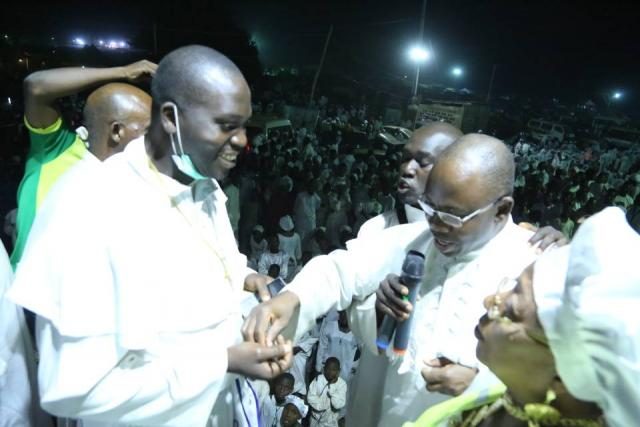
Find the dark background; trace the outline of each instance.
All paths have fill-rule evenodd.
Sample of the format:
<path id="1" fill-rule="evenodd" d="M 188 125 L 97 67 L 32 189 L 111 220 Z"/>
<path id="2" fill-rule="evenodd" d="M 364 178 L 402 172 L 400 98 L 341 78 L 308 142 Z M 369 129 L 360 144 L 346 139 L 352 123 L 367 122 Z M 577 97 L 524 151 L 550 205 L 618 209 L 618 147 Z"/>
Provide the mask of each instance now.
<path id="1" fill-rule="evenodd" d="M 115 37 L 127 39 L 135 50 L 128 54 L 156 58 L 177 46 L 189 43 L 206 43 L 230 55 L 242 67 L 251 83 L 267 67 L 294 66 L 303 71 L 317 66 L 329 25 L 335 26 L 323 72 L 374 90 L 397 93 L 399 83 L 409 94 L 416 67 L 407 58 L 407 49 L 417 39 L 422 1 L 418 0 L 373 1 L 244 1 L 222 2 L 194 0 L 151 2 L 119 1 L 25 1 L 4 2 L 1 20 L 3 31 L 14 37 L 22 37 L 20 45 L 32 50 L 52 36 L 59 47 L 78 35 L 86 38 Z M 486 93 L 493 65 L 497 64 L 494 90 L 496 94 L 560 98 L 564 102 L 600 101 L 615 90 L 624 92 L 618 107 L 633 116 L 637 110 L 640 85 L 638 69 L 638 23 L 639 1 L 576 1 L 428 0 L 425 21 L 425 43 L 433 49 L 434 58 L 423 69 L 421 83 L 468 88 L 478 94 Z M 456 82 L 449 74 L 455 64 L 465 69 L 464 77 Z M 101 62 L 96 54 L 87 61 Z M 153 42 L 154 26 L 156 31 L 157 50 Z M 131 58 L 121 54 L 121 63 Z"/>

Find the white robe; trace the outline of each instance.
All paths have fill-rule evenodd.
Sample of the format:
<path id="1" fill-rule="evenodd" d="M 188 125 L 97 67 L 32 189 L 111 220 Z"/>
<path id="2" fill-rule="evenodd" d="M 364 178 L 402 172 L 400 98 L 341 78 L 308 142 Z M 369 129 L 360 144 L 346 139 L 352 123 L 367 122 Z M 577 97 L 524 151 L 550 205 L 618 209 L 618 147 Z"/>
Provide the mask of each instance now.
<path id="1" fill-rule="evenodd" d="M 214 180 L 199 181 L 191 188 L 152 170 L 142 137 L 128 144 L 124 152 L 111 157 L 100 166 L 76 167 L 54 188 L 40 210 L 10 293 L 13 301 L 37 313 L 37 334 L 41 356 L 38 375 L 42 406 L 53 414 L 92 421 L 145 425 L 230 425 L 233 421 L 233 376 L 227 374 L 227 347 L 241 341 L 239 303 L 244 278 L 250 272 L 246 267 L 246 258 L 238 252 L 225 207 L 226 198 Z"/>
<path id="2" fill-rule="evenodd" d="M 357 372 L 349 385 L 350 390 L 346 413 L 348 425 L 374 426 L 380 415 L 380 405 L 377 403 L 382 401 L 386 374 L 389 364 L 387 357 L 370 351 L 362 351 Z M 400 224 L 395 209 L 380 214 L 370 219 L 362 225 L 358 234 L 358 239 L 374 236 L 386 229 Z M 429 226 L 425 213 L 421 210 L 405 204 L 404 205 L 408 223 L 421 223 L 425 227 Z M 365 411 L 360 409 L 369 406 L 371 410 Z M 369 375 L 374 371 L 377 375 Z"/>
<path id="3" fill-rule="evenodd" d="M 337 319 L 326 316 L 323 322 L 320 333 L 318 348 L 316 359 L 316 372 L 322 372 L 324 363 L 328 357 L 335 357 L 340 361 L 341 369 L 340 375 L 347 383 L 351 379 L 354 367 L 354 359 L 358 346 L 356 338 L 351 331 L 343 332 L 339 328 Z"/>
<path id="4" fill-rule="evenodd" d="M 0 427 L 42 427 L 53 426 L 52 417 L 45 413 L 39 406 L 36 377 L 37 373 L 35 352 L 32 347 L 31 338 L 25 322 L 23 310 L 4 296 L 13 279 L 13 273 L 5 247 L 0 242 Z"/>
<path id="5" fill-rule="evenodd" d="M 395 209 L 386 211 L 366 221 L 360 228 L 358 232 L 358 238 L 372 236 L 384 230 L 400 224 Z M 427 219 L 425 213 L 421 210 L 405 204 L 404 206 L 408 223 L 424 223 L 428 225 Z"/>
<path id="6" fill-rule="evenodd" d="M 306 376 L 306 369 L 307 363 L 313 351 L 314 346 L 318 341 L 318 332 L 317 327 L 306 333 L 296 344 L 297 347 L 300 347 L 300 351 L 294 356 L 293 364 L 289 371 L 294 377 L 295 382 L 294 385 L 293 393 L 298 393 L 305 396 L 307 391 Z"/>
<path id="7" fill-rule="evenodd" d="M 294 205 L 295 230 L 299 235 L 301 240 L 303 240 L 316 229 L 317 223 L 317 211 L 320 206 L 321 200 L 318 194 L 310 194 L 304 191 L 297 195 Z"/>
<path id="8" fill-rule="evenodd" d="M 340 416 L 340 410 L 346 405 L 347 385 L 343 378 L 338 378 L 336 383 L 329 384 L 323 374 L 319 374 L 311 383 L 307 394 L 307 400 L 311 408 L 311 416 L 310 427 L 337 427 Z"/>
<path id="9" fill-rule="evenodd" d="M 278 237 L 280 244 L 280 249 L 286 253 L 289 257 L 288 261 L 287 272 L 283 277 L 287 280 L 291 280 L 292 276 L 297 272 L 297 266 L 302 257 L 301 242 L 300 236 L 294 232 L 292 236 L 286 236 L 279 233 Z"/>
<path id="10" fill-rule="evenodd" d="M 353 332 L 363 339 L 366 348 L 376 352 L 375 292 L 381 280 L 389 273 L 400 274 L 402 263 L 408 250 L 413 249 L 426 253 L 425 278 L 419 292 L 420 299 L 416 304 L 410 345 L 404 358 L 393 358 L 385 377 L 383 401 L 371 402 L 363 407 L 353 409 L 356 414 L 382 404 L 380 418 L 375 425 L 383 426 L 400 425 L 405 421 L 416 419 L 426 408 L 449 397 L 435 393 L 428 393 L 421 375 L 422 361 L 444 356 L 456 363 L 485 370 L 475 358 L 476 339 L 472 333 L 478 319 L 485 311 L 482 302 L 485 297 L 495 292 L 500 281 L 505 277 L 516 278 L 525 267 L 535 260 L 535 250 L 527 243 L 532 233 L 516 226 L 510 219 L 504 229 L 480 250 L 458 257 L 446 258 L 435 249 L 427 224 L 410 224 L 393 227 L 368 238 L 349 241 L 348 251 L 334 251 L 330 256 L 314 258 L 287 288 L 298 295 L 301 302 L 296 334 L 300 334 L 310 326 L 314 319 L 334 306 L 339 310 L 347 308 L 354 302 L 350 315 Z M 497 381 L 488 372 L 477 376 L 477 381 Z"/>

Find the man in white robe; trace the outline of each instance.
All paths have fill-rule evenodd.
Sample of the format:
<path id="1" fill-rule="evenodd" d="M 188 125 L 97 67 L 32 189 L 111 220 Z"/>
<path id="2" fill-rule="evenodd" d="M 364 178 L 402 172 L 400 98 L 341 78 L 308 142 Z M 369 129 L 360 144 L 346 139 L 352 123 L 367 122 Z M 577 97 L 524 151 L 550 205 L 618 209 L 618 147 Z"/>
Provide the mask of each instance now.
<path id="1" fill-rule="evenodd" d="M 400 224 L 413 223 L 421 223 L 428 225 L 426 216 L 417 204 L 417 200 L 424 192 L 429 175 L 435 161 L 442 151 L 462 136 L 462 132 L 450 124 L 444 123 L 430 123 L 414 131 L 409 141 L 403 148 L 396 194 L 398 202 L 393 210 L 386 211 L 366 221 L 360 228 L 358 232 L 358 239 L 373 236 L 381 231 Z M 347 422 L 354 417 L 363 425 L 375 425 L 375 420 L 379 417 L 380 405 L 374 404 L 382 399 L 383 382 L 389 361 L 385 357 L 369 351 L 363 351 L 359 363 L 361 372 L 354 377 L 350 394 L 354 398 L 349 400 L 347 410 Z M 370 406 L 372 410 L 356 414 L 355 408 Z M 367 372 L 379 372 L 381 375 L 368 375 Z M 358 306 L 354 304 L 353 309 Z"/>
<path id="2" fill-rule="evenodd" d="M 225 206 L 226 199 L 217 182 L 226 176 L 247 141 L 244 126 L 251 112 L 249 87 L 237 67 L 220 53 L 202 46 L 188 46 L 169 53 L 160 64 L 152 86 L 153 100 L 150 133 L 131 142 L 123 152 L 98 165 L 78 165 L 61 179 L 45 202 L 35 223 L 10 296 L 14 301 L 37 314 L 36 332 L 41 355 L 38 373 L 42 408 L 56 415 L 100 422 L 145 425 L 227 426 L 236 421 L 246 424 L 234 414 L 231 392 L 235 376 L 228 373 L 270 378 L 287 368 L 291 360 L 291 347 L 281 337 L 273 348 L 239 344 L 240 306 L 241 290 L 255 290 L 266 282 L 246 268 L 246 258 L 238 252 Z"/>
<path id="3" fill-rule="evenodd" d="M 320 206 L 321 201 L 320 197 L 317 193 L 317 182 L 312 179 L 304 184 L 304 191 L 299 192 L 295 200 L 294 206 L 295 228 L 296 231 L 300 237 L 301 241 L 303 241 L 316 229 L 317 223 L 317 212 Z"/>
<path id="4" fill-rule="evenodd" d="M 309 328 L 314 319 L 334 306 L 338 309 L 348 308 L 353 302 L 361 301 L 351 315 L 352 328 L 370 350 L 375 351 L 376 328 L 375 307 L 403 319 L 412 308 L 414 319 L 409 347 L 404 357 L 390 356 L 391 366 L 383 383 L 384 390 L 380 417 L 372 425 L 400 425 L 418 415 L 427 407 L 448 397 L 443 393 L 458 394 L 473 381 L 496 381 L 487 371 L 475 376 L 481 366 L 475 357 L 474 325 L 483 311 L 482 300 L 504 277 L 516 277 L 521 269 L 534 260 L 536 253 L 529 243 L 532 233 L 514 224 L 511 219 L 514 165 L 511 153 L 501 142 L 485 135 L 467 135 L 447 148 L 436 162 L 427 184 L 425 209 L 429 214 L 429 224 L 414 223 L 390 228 L 370 238 L 351 241 L 347 251 L 336 251 L 329 255 L 312 260 L 288 287 L 288 291 L 255 309 L 244 326 L 245 339 L 269 340 L 288 323 L 295 309 L 299 306 L 296 335 Z M 414 307 L 409 307 L 394 294 L 405 290 L 393 275 L 377 287 L 387 273 L 399 274 L 404 257 L 410 248 L 426 254 L 424 279 L 419 291 L 420 298 Z M 421 374 L 425 369 L 433 380 L 426 386 Z M 355 407 L 355 414 L 370 410 Z M 353 425 L 363 425 L 356 418 Z M 268 321 L 274 325 L 267 331 Z"/>

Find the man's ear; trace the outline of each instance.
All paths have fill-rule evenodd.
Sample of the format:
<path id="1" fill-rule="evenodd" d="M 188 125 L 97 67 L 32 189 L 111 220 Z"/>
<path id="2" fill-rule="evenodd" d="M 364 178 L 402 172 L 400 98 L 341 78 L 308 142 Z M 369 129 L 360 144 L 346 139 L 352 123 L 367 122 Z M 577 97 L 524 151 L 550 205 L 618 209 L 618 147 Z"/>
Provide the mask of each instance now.
<path id="1" fill-rule="evenodd" d="M 173 134 L 177 132 L 176 120 L 177 108 L 174 102 L 164 102 L 160 107 L 161 124 L 165 132 L 169 134 Z"/>
<path id="2" fill-rule="evenodd" d="M 125 137 L 125 127 L 123 123 L 115 121 L 110 124 L 109 135 L 110 136 L 109 141 L 109 145 L 114 147 L 120 145 L 124 141 Z"/>
<path id="3" fill-rule="evenodd" d="M 499 222 L 507 219 L 509 215 L 510 215 L 514 205 L 514 199 L 510 196 L 505 196 L 499 200 L 496 204 L 497 208 L 496 215 L 496 221 Z"/>

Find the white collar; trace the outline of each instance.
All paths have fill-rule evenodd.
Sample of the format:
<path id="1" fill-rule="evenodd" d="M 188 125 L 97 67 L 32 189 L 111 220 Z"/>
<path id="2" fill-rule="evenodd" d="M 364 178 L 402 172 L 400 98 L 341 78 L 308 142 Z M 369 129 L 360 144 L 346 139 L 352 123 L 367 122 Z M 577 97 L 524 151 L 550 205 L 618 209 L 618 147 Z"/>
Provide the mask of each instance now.
<path id="1" fill-rule="evenodd" d="M 200 202 L 212 196 L 217 201 L 226 202 L 227 198 L 217 181 L 213 178 L 201 180 L 194 180 L 190 185 L 186 185 L 178 181 L 171 177 L 154 170 L 151 165 L 149 156 L 146 151 L 145 136 L 143 135 L 129 143 L 123 152 L 129 164 L 137 173 L 141 177 L 150 184 L 154 186 L 162 185 L 176 203 L 179 203 L 188 197 L 195 202 Z M 161 182 L 157 182 L 160 178 Z"/>

